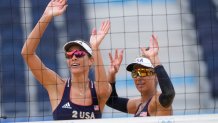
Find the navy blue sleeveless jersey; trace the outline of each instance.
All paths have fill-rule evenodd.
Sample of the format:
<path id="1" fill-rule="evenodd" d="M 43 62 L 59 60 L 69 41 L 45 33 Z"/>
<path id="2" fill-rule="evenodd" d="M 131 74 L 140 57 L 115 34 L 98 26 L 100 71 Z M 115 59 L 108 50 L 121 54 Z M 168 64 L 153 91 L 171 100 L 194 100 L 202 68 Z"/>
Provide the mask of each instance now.
<path id="1" fill-rule="evenodd" d="M 83 106 L 76 104 L 72 103 L 70 100 L 70 93 L 71 83 L 71 79 L 68 79 L 68 80 L 65 87 L 64 93 L 62 99 L 60 103 L 57 107 L 53 112 L 53 119 L 56 120 L 65 120 L 82 119 L 90 119 L 101 118 L 102 116 L 99 105 L 98 106 L 98 101 L 96 92 L 95 88 L 94 83 L 90 81 L 90 86 L 89 86 L 91 90 L 92 101 L 92 105 L 88 106 Z"/>
<path id="2" fill-rule="evenodd" d="M 150 99 L 149 100 L 141 112 L 137 113 L 141 104 L 139 106 L 137 110 L 135 115 L 133 116 L 136 117 L 143 117 L 150 116 L 149 112 L 148 111 L 148 106 L 152 98 Z"/>

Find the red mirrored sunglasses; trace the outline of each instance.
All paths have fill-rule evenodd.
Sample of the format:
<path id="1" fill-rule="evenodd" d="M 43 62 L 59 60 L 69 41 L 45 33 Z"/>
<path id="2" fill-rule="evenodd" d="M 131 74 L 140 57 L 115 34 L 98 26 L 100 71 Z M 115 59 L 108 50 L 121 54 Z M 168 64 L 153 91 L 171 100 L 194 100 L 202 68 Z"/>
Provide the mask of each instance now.
<path id="1" fill-rule="evenodd" d="M 78 58 L 84 57 L 87 53 L 85 51 L 79 50 L 73 50 L 69 52 L 65 52 L 65 56 L 67 59 L 71 59 L 74 55 L 77 59 Z"/>

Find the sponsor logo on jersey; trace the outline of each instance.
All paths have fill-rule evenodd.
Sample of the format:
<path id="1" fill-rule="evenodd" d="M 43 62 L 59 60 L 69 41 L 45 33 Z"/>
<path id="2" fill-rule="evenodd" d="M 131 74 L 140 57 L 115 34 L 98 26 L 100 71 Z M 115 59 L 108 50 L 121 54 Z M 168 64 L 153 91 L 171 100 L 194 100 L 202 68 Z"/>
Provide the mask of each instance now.
<path id="1" fill-rule="evenodd" d="M 72 109 L 72 107 L 71 107 L 69 102 L 68 102 L 61 107 L 63 108 Z"/>

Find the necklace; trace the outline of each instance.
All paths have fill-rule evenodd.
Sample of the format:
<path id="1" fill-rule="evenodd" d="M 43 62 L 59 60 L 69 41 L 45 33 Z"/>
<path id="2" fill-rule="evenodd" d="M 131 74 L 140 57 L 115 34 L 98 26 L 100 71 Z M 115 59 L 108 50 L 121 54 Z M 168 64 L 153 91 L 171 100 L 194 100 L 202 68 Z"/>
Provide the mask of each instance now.
<path id="1" fill-rule="evenodd" d="M 71 86 L 72 85 L 76 88 L 77 88 L 79 96 L 83 96 L 83 98 L 86 94 L 87 90 L 89 87 L 89 83 L 87 82 L 80 82 L 82 83 L 79 82 L 75 83 L 77 82 L 73 82 L 71 79 L 71 84 L 72 82 Z"/>
<path id="2" fill-rule="evenodd" d="M 79 86 L 79 95 L 82 96 L 86 95 L 86 92 L 89 86 L 87 83 L 87 85 L 83 84 L 85 85 L 82 85 L 81 89 Z"/>

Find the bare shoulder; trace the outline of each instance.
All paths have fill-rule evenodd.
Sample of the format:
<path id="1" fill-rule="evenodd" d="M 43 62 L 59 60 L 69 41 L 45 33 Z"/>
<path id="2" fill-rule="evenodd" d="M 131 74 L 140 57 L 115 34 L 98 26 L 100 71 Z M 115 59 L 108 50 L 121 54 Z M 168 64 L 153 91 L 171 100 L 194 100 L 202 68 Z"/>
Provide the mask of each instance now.
<path id="1" fill-rule="evenodd" d="M 127 106 L 129 114 L 130 113 L 131 114 L 135 114 L 138 108 L 141 103 L 141 98 L 140 97 L 136 97 L 136 98 L 129 99 Z"/>
<path id="2" fill-rule="evenodd" d="M 141 98 L 140 97 L 137 97 L 129 99 L 129 103 L 134 103 L 137 107 L 141 102 Z"/>
<path id="3" fill-rule="evenodd" d="M 47 86 L 47 90 L 49 95 L 51 99 L 57 99 L 62 98 L 62 97 L 66 83 L 67 83 L 67 79 L 64 79 L 60 78 L 59 80 L 58 78 L 56 84 L 51 84 Z"/>
<path id="4" fill-rule="evenodd" d="M 149 104 L 148 109 L 151 116 L 163 116 L 172 115 L 172 106 L 167 107 L 167 108 L 162 106 L 159 101 L 159 97 L 161 93 L 159 92 L 157 92 L 152 98 L 150 103 Z"/>

